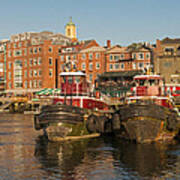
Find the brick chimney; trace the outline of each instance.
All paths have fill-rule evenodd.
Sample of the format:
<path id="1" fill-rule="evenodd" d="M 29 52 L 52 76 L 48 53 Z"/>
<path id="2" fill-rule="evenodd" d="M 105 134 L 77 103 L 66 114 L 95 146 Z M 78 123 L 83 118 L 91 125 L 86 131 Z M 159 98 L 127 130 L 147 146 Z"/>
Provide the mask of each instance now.
<path id="1" fill-rule="evenodd" d="M 158 38 L 156 41 L 156 48 L 158 52 L 161 48 L 161 42 Z"/>
<path id="2" fill-rule="evenodd" d="M 111 46 L 111 40 L 107 40 L 107 48 L 110 48 Z"/>

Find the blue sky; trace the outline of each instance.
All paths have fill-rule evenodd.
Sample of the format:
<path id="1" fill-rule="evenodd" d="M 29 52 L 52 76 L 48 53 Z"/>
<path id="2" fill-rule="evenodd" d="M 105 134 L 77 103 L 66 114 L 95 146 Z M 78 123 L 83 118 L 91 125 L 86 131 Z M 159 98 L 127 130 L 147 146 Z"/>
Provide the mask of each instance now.
<path id="1" fill-rule="evenodd" d="M 166 37 L 176 38 L 180 38 L 180 0 L 30 0 L 0 0 L 0 39 L 7 39 L 13 34 L 32 31 L 38 32 L 47 30 L 64 34 L 64 26 L 69 21 L 69 17 L 72 16 L 74 22 L 77 26 L 78 36 L 79 40 L 94 39 L 101 45 L 105 45 L 106 40 L 110 39 L 113 44 L 127 45 L 136 42 L 145 41 L 153 43 L 158 39 L 162 39 Z"/>

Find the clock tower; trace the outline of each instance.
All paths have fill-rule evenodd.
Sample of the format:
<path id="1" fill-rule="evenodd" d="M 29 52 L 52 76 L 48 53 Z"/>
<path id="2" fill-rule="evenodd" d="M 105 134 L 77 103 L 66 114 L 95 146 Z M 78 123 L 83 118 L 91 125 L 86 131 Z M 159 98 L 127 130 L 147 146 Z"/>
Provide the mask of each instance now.
<path id="1" fill-rule="evenodd" d="M 76 39 L 77 41 L 76 31 L 76 27 L 74 23 L 72 21 L 72 17 L 70 17 L 70 21 L 66 24 L 65 29 L 65 35 L 75 41 Z"/>

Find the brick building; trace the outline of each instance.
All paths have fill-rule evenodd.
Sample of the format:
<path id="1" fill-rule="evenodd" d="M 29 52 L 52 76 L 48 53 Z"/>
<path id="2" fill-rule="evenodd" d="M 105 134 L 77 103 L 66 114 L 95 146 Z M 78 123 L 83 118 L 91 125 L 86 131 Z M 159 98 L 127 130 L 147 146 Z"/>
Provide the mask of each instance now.
<path id="1" fill-rule="evenodd" d="M 7 44 L 9 40 L 4 40 L 0 41 L 0 93 L 4 91 L 6 88 L 6 76 L 4 76 L 6 71 L 6 62 L 4 60 L 6 57 L 5 51 L 6 47 L 6 42 Z"/>
<path id="2" fill-rule="evenodd" d="M 142 70 L 149 69 L 152 62 L 152 53 L 151 49 L 143 45 L 135 47 L 136 48 L 128 47 L 122 47 L 118 45 L 111 48 L 107 49 L 106 54 L 106 72 L 114 72 L 127 71 Z"/>
<path id="3" fill-rule="evenodd" d="M 125 71 L 132 70 L 132 60 L 131 53 L 129 52 L 127 47 L 122 47 L 118 45 L 117 45 L 115 46 L 114 46 L 106 50 L 106 72 L 112 72 Z"/>
<path id="4" fill-rule="evenodd" d="M 67 43 L 71 43 L 71 39 L 64 36 L 60 34 L 55 34 L 51 32 L 41 32 L 39 33 L 25 33 L 11 36 L 10 41 L 6 45 L 4 64 L 6 65 L 6 69 L 4 75 L 6 78 L 6 88 L 7 92 L 32 92 L 37 91 L 43 88 L 56 88 L 56 63 L 58 56 L 58 51 L 61 47 L 66 45 Z"/>
<path id="5" fill-rule="evenodd" d="M 78 69 L 82 71 L 85 71 L 87 75 L 87 79 L 93 84 L 95 83 L 95 80 L 97 80 L 98 76 L 104 72 L 105 72 L 105 48 L 104 48 L 100 46 L 94 46 L 84 49 L 82 49 L 79 53 L 79 64 Z"/>

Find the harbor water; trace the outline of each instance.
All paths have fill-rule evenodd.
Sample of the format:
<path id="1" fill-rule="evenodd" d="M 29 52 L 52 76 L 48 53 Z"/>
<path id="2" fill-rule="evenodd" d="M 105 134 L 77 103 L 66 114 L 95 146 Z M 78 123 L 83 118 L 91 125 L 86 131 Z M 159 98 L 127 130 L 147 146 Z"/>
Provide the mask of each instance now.
<path id="1" fill-rule="evenodd" d="M 135 179 L 157 179 L 167 179 L 169 180 L 180 179 L 180 142 L 145 144 L 136 144 L 132 142 L 124 141 L 111 137 L 101 137 L 76 141 L 72 141 L 58 143 L 48 142 L 42 135 L 42 131 L 35 131 L 33 125 L 33 116 L 29 115 L 13 114 L 1 114 L 0 119 L 0 180 L 29 180 L 33 179 L 68 180 L 117 180 L 121 179 L 126 180 Z"/>

